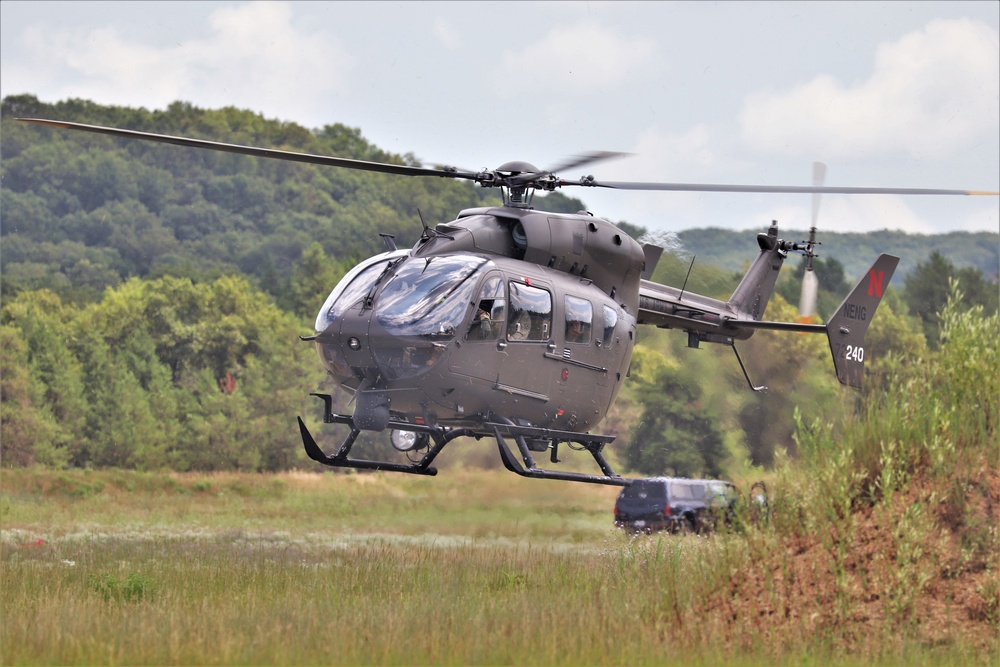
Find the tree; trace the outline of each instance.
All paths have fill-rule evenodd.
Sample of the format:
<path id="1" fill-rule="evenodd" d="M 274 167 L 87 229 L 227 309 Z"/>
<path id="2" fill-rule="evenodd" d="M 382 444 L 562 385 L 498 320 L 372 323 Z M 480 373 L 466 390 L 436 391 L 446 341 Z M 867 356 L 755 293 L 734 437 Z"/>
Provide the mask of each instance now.
<path id="1" fill-rule="evenodd" d="M 291 304 L 284 305 L 286 309 L 305 319 L 312 319 L 327 296 L 349 269 L 349 262 L 341 262 L 328 257 L 319 243 L 313 243 L 302 252 L 301 261 L 294 267 L 290 288 Z"/>
<path id="2" fill-rule="evenodd" d="M 154 280 L 133 279 L 105 293 L 104 300 L 81 309 L 64 305 L 56 294 L 45 291 L 23 291 L 3 309 L 2 344 L 2 379 L 3 461 L 12 464 L 88 465 L 138 468 L 282 470 L 295 465 L 303 458 L 293 415 L 314 413 L 317 406 L 309 392 L 319 390 L 324 374 L 313 344 L 300 341 L 301 323 L 240 277 L 227 276 L 206 284 L 172 277 Z"/>
<path id="3" fill-rule="evenodd" d="M 919 317 L 923 324 L 928 344 L 933 348 L 937 347 L 940 337 L 940 314 L 948 301 L 950 290 L 949 280 L 956 278 L 963 295 L 961 303 L 963 308 L 983 307 L 986 314 L 991 315 L 998 311 L 998 293 L 996 284 L 989 284 L 981 271 L 973 267 L 957 269 L 952 262 L 936 251 L 931 253 L 926 263 L 919 263 L 914 271 L 905 279 L 905 295 L 911 313 Z"/>
<path id="4" fill-rule="evenodd" d="M 69 460 L 68 452 L 55 446 L 58 428 L 51 413 L 40 402 L 44 389 L 29 372 L 28 349 L 19 329 L 12 326 L 0 326 L 0 435 L 0 463 L 7 466 L 22 466 L 38 463 L 64 468 Z"/>
<path id="5" fill-rule="evenodd" d="M 98 331 L 80 331 L 76 344 L 84 371 L 84 391 L 89 404 L 85 432 L 88 444 L 88 459 L 80 463 L 103 467 L 143 468 L 158 467 L 155 457 L 149 457 L 149 450 L 163 450 L 166 444 L 161 440 L 169 429 L 168 424 L 156 421 L 150 406 L 150 396 L 127 366 L 119 362 L 117 356 L 105 342 Z M 154 459 L 154 465 L 148 466 L 149 460 L 140 460 L 139 452 L 144 452 L 145 457 Z"/>
<path id="6" fill-rule="evenodd" d="M 863 388 L 866 396 L 885 391 L 893 376 L 905 369 L 926 361 L 930 355 L 920 320 L 897 310 L 900 305 L 905 309 L 905 304 L 893 305 L 897 298 L 887 299 L 879 306 L 876 317 L 872 321 L 865 338 L 866 357 L 865 380 Z"/>
<path id="7" fill-rule="evenodd" d="M 776 449 L 784 449 L 794 454 L 796 447 L 793 435 L 795 427 L 793 416 L 796 406 L 809 415 L 824 413 L 829 400 L 836 396 L 838 384 L 833 368 L 829 346 L 824 336 L 782 332 L 757 332 L 748 341 L 736 343 L 753 382 L 767 387 L 766 391 L 741 393 L 743 403 L 738 410 L 737 421 L 742 430 L 752 465 L 768 466 L 773 464 Z M 776 293 L 767 306 L 764 319 L 775 321 L 794 321 L 798 309 Z M 736 364 L 731 364 L 733 381 L 746 388 L 746 382 Z"/>
<path id="8" fill-rule="evenodd" d="M 627 465 L 632 469 L 647 475 L 661 475 L 666 474 L 690 477 L 721 475 L 726 452 L 717 419 L 700 404 L 701 389 L 697 384 L 682 376 L 680 366 L 662 354 L 647 348 L 636 348 L 632 362 L 632 377 L 639 385 L 637 395 L 642 407 L 641 423 L 632 435 L 624 453 Z"/>
<path id="9" fill-rule="evenodd" d="M 104 406 L 107 419 L 128 419 L 130 430 L 115 437 L 133 437 L 136 448 L 128 454 L 135 467 L 156 467 L 165 463 L 176 469 L 225 470 L 279 470 L 298 462 L 300 445 L 293 415 L 314 407 L 309 392 L 317 389 L 323 375 L 312 345 L 297 339 L 302 327 L 294 317 L 282 311 L 243 278 L 227 276 L 210 283 L 197 284 L 184 279 L 133 280 L 106 294 L 104 300 L 86 311 L 86 327 L 99 332 L 112 350 L 118 371 L 108 368 L 94 374 L 106 378 L 107 389 L 94 388 L 95 402 Z M 132 396 L 111 410 L 113 402 L 96 398 L 127 387 Z M 161 434 L 145 434 L 149 418 L 160 425 Z"/>
<path id="10" fill-rule="evenodd" d="M 82 366 L 67 344 L 66 329 L 76 310 L 64 307 L 57 294 L 44 290 L 33 292 L 24 292 L 3 309 L 3 324 L 19 328 L 28 356 L 15 355 L 8 360 L 13 363 L 26 361 L 28 374 L 38 385 L 31 392 L 31 403 L 38 411 L 51 416 L 56 427 L 51 435 L 50 446 L 46 445 L 48 462 L 58 465 L 67 461 L 74 464 L 87 460 L 87 441 L 83 434 L 88 408 L 84 394 L 83 371 Z M 22 369 L 14 370 L 13 366 L 4 369 L 4 374 L 11 372 L 16 376 Z M 15 391 L 8 401 L 21 394 Z M 39 452 L 36 447 L 36 459 Z"/>

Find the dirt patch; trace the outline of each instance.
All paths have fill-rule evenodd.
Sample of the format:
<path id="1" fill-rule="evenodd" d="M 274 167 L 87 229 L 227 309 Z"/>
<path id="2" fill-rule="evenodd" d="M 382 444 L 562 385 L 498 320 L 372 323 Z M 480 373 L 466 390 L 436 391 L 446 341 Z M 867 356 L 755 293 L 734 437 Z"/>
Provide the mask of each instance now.
<path id="1" fill-rule="evenodd" d="M 800 534 L 780 538 L 780 558 L 773 553 L 750 559 L 730 579 L 729 587 L 710 602 L 713 610 L 723 616 L 732 636 L 762 636 L 776 648 L 793 649 L 803 631 L 829 636 L 831 648 L 846 655 L 876 657 L 888 648 L 867 643 L 873 627 L 892 629 L 901 641 L 915 641 L 926 647 L 972 646 L 982 655 L 995 655 L 1000 647 L 1000 559 L 998 552 L 998 509 L 1000 505 L 1000 473 L 985 466 L 942 496 L 942 480 L 913 479 L 905 492 L 855 512 L 842 534 Z"/>

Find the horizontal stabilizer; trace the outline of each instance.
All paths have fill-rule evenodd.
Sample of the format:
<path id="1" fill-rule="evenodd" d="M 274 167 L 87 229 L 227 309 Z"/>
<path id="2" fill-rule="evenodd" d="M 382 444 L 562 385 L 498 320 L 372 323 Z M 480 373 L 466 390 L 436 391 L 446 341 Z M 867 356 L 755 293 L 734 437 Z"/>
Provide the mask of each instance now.
<path id="1" fill-rule="evenodd" d="M 898 257 L 882 254 L 875 262 L 825 325 L 807 323 L 740 320 L 732 320 L 726 323 L 734 327 L 805 333 L 827 333 L 838 379 L 843 384 L 858 388 L 862 386 L 866 353 L 865 334 L 899 261 Z"/>

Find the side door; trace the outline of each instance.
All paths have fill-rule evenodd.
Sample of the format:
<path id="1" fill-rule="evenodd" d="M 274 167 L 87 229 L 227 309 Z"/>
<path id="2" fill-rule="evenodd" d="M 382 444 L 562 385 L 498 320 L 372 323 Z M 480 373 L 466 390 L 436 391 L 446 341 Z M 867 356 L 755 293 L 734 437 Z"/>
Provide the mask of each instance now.
<path id="1" fill-rule="evenodd" d="M 505 356 L 503 349 L 505 342 L 506 310 L 505 282 L 501 273 L 494 271 L 486 276 L 472 305 L 472 314 L 458 340 L 462 353 L 453 355 L 449 368 L 451 373 L 464 377 L 478 385 L 488 387 L 495 383 Z"/>
<path id="2" fill-rule="evenodd" d="M 540 281 L 509 279 L 507 283 L 508 309 L 506 316 L 506 331 L 497 346 L 506 354 L 499 373 L 497 384 L 498 393 L 509 395 L 509 415 L 522 418 L 538 424 L 546 418 L 547 405 L 550 401 L 554 374 L 558 372 L 546 355 L 552 341 L 553 313 L 553 296 L 551 287 Z"/>

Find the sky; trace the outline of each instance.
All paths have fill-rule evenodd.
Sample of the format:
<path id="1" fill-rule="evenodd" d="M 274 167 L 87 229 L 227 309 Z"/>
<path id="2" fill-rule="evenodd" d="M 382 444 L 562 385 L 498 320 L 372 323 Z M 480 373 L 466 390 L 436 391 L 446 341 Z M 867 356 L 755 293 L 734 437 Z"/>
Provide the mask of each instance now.
<path id="1" fill-rule="evenodd" d="M 812 185 L 814 161 L 827 165 L 826 185 L 1000 190 L 1000 2 L 846 2 L 386 2 L 28 2 L 0 1 L 0 94 L 33 94 L 46 103 L 81 97 L 100 104 L 161 109 L 178 100 L 204 108 L 234 106 L 315 129 L 337 122 L 358 129 L 369 142 L 392 153 L 411 154 L 427 166 L 446 164 L 474 171 L 521 159 L 544 169 L 590 151 L 620 151 L 630 155 L 557 175 L 571 179 L 590 174 L 599 180 L 782 185 Z M 811 195 L 638 192 L 565 188 L 597 215 L 664 233 L 703 226 L 762 231 L 774 219 L 785 229 L 807 229 L 813 220 Z M 817 223 L 821 231 L 861 232 L 889 229 L 928 234 L 956 231 L 1000 231 L 1000 197 L 823 195 Z"/>

